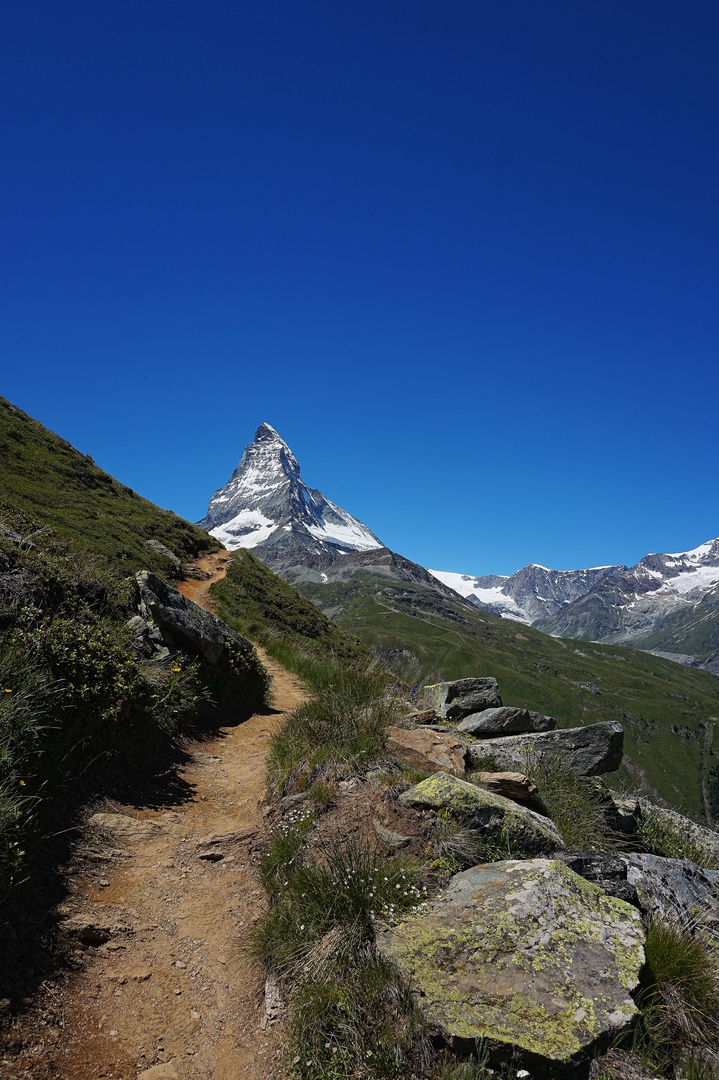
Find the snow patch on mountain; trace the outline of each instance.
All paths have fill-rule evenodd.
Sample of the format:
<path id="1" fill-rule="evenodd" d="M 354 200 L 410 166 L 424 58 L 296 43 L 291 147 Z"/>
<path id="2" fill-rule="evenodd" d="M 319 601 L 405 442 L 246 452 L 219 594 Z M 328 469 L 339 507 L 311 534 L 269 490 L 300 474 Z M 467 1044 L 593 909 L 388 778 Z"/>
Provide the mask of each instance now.
<path id="1" fill-rule="evenodd" d="M 316 555 L 366 551 L 383 547 L 382 542 L 360 521 L 328 499 L 318 490 L 309 489 L 302 479 L 298 462 L 288 445 L 271 425 L 263 422 L 257 430 L 253 443 L 245 449 L 243 456 L 226 485 L 216 491 L 210 500 L 206 517 L 201 523 L 230 550 L 241 548 L 262 548 L 264 557 L 270 553 L 285 560 L 304 551 Z"/>

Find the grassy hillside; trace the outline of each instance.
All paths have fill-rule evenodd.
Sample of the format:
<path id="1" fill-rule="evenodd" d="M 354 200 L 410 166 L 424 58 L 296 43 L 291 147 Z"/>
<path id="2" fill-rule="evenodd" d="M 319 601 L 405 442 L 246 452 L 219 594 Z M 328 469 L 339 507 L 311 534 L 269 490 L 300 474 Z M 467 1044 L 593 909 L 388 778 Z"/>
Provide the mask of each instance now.
<path id="1" fill-rule="evenodd" d="M 353 636 L 342 630 L 313 603 L 306 599 L 247 550 L 238 550 L 232 555 L 226 578 L 212 585 L 210 593 L 218 615 L 240 633 L 265 646 L 279 659 L 296 669 L 297 653 L 315 661 L 328 661 L 355 667 L 368 665 L 374 655 Z"/>
<path id="2" fill-rule="evenodd" d="M 342 627 L 373 649 L 402 676 L 412 682 L 490 674 L 498 678 L 505 702 L 553 714 L 561 728 L 613 719 L 621 721 L 625 729 L 626 764 L 617 778 L 662 798 L 698 819 L 702 818 L 701 776 L 706 722 L 719 714 L 719 679 L 715 676 L 621 646 L 555 639 L 532 629 L 447 600 L 428 589 L 360 570 L 348 583 L 300 584 L 301 592 L 334 617 Z M 719 797 L 713 785 L 714 813 L 719 815 Z"/>
<path id="3" fill-rule="evenodd" d="M 201 553 L 220 549 L 219 543 L 202 529 L 144 499 L 96 466 L 91 458 L 0 397 L 0 520 L 23 531 L 19 510 L 37 523 L 52 529 L 53 533 L 129 571 L 143 567 L 171 571 L 171 564 L 145 546 L 146 539 L 160 540 L 182 560 L 192 559 Z"/>

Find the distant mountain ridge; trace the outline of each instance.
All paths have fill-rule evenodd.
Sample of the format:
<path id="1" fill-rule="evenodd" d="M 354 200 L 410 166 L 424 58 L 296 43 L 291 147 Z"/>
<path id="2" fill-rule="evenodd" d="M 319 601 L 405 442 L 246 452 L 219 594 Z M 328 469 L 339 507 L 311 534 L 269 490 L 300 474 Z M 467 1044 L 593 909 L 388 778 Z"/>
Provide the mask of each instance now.
<path id="1" fill-rule="evenodd" d="M 602 642 L 630 644 L 694 666 L 703 666 L 714 673 L 719 673 L 719 539 L 713 539 L 687 552 L 647 555 L 634 566 L 614 565 L 574 571 L 553 571 L 533 563 L 509 577 L 492 576 L 478 577 L 431 570 L 436 577 L 480 608 L 535 627 L 554 636 Z"/>

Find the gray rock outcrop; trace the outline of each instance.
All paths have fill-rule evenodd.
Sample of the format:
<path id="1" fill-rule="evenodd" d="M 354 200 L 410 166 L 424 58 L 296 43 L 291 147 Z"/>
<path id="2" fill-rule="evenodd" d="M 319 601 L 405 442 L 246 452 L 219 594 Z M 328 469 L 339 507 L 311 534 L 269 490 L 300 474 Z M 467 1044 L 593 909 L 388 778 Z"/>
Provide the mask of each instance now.
<path id="1" fill-rule="evenodd" d="M 251 643 L 232 630 L 214 615 L 186 598 L 149 571 L 140 571 L 135 575 L 140 595 L 140 613 L 145 618 L 151 618 L 160 629 L 170 633 L 173 639 L 201 656 L 211 664 L 216 664 L 229 642 L 237 645 L 244 651 L 252 651 L 253 647 Z"/>
<path id="2" fill-rule="evenodd" d="M 688 928 L 699 927 L 710 933 L 719 941 L 719 871 L 704 870 L 695 864 L 684 860 L 662 858 L 651 854 L 635 853 L 621 857 L 627 867 L 627 881 L 636 888 L 640 909 L 646 917 L 675 921 Z"/>
<path id="3" fill-rule="evenodd" d="M 561 862 L 538 859 L 527 861 L 508 861 L 479 866 L 454 876 L 448 888 L 430 907 L 378 936 L 379 949 L 411 980 L 423 1011 L 453 1045 L 470 1045 L 482 1038 L 492 1054 L 506 1057 L 508 1048 L 517 1048 L 532 1076 L 587 1075 L 589 1061 L 599 1048 L 631 1025 L 638 1011 L 632 998 L 644 960 L 644 935 L 639 911 L 580 878 Z"/>
<path id="4" fill-rule="evenodd" d="M 486 709 L 468 716 L 457 725 L 457 731 L 479 737 L 486 737 L 554 730 L 556 724 L 556 719 L 537 713 L 531 713 L 525 709 L 508 706 Z"/>
<path id="5" fill-rule="evenodd" d="M 424 687 L 424 695 L 442 718 L 451 719 L 462 719 L 471 714 L 490 708 L 500 707 L 502 703 L 496 678 L 488 677 L 466 678 L 449 682 L 444 682 Z"/>
<path id="6" fill-rule="evenodd" d="M 527 771 L 528 763 L 544 757 L 556 756 L 580 775 L 588 776 L 601 774 L 617 770 L 622 762 L 624 732 L 621 724 L 615 721 L 609 721 L 583 727 L 522 735 L 501 737 L 489 740 L 480 740 L 468 748 L 469 756 L 479 760 L 491 754 L 494 760 L 494 768 L 501 770 Z"/>
<path id="7" fill-rule="evenodd" d="M 504 836 L 511 850 L 532 854 L 546 854 L 565 848 L 560 835 L 552 820 L 503 796 L 486 790 L 448 773 L 438 772 L 402 794 L 399 800 L 403 806 L 446 813 L 489 837 Z"/>

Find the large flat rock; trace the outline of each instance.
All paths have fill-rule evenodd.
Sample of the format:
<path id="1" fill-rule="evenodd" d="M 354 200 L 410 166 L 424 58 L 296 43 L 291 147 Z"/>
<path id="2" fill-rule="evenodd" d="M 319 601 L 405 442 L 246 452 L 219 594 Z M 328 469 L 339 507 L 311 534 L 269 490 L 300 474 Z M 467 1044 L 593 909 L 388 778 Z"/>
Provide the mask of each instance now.
<path id="1" fill-rule="evenodd" d="M 203 657 L 212 665 L 217 663 L 228 643 L 232 642 L 246 652 L 252 652 L 253 645 L 234 631 L 213 614 L 183 596 L 150 571 L 140 571 L 135 575 L 138 586 L 143 614 L 147 613 L 160 628 L 169 632 L 176 641 Z"/>
<path id="2" fill-rule="evenodd" d="M 482 710 L 501 706 L 502 702 L 496 679 L 489 677 L 476 677 L 424 686 L 424 694 L 441 717 L 448 719 L 461 719 L 468 715 Z"/>
<path id="3" fill-rule="evenodd" d="M 536 859 L 528 861 L 507 861 L 475 867 L 453 877 L 447 890 L 424 911 L 379 935 L 378 947 L 410 980 L 428 1017 L 454 1045 L 484 1039 L 492 1054 L 506 1059 L 508 1048 L 516 1048 L 533 1077 L 586 1076 L 590 1060 L 601 1047 L 630 1025 L 638 1011 L 630 994 L 637 988 L 644 957 L 644 935 L 639 912 L 579 877 L 560 862 Z"/>
<path id="4" fill-rule="evenodd" d="M 551 820 L 500 795 L 446 773 L 438 772 L 402 794 L 399 801 L 406 807 L 447 813 L 490 837 L 504 837 L 511 850 L 532 854 L 551 853 L 564 848 L 560 834 Z"/>
<path id="5" fill-rule="evenodd" d="M 537 713 L 532 713 L 525 709 L 506 706 L 486 709 L 468 716 L 457 725 L 457 730 L 478 737 L 488 737 L 553 730 L 557 723 L 554 718 Z"/>
<path id="6" fill-rule="evenodd" d="M 386 730 L 387 742 L 387 750 L 400 762 L 434 772 L 441 770 L 459 775 L 463 774 L 465 770 L 466 743 L 459 741 L 453 734 L 422 729 L 403 729 L 389 726 Z"/>
<path id="7" fill-rule="evenodd" d="M 544 757 L 549 758 L 556 757 L 580 775 L 590 776 L 616 771 L 622 763 L 624 732 L 621 724 L 613 720 L 583 727 L 479 740 L 468 748 L 469 756 L 480 760 L 491 754 L 494 759 L 493 768 L 500 771 L 508 770 L 527 771 L 532 762 Z"/>

